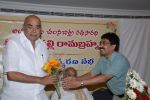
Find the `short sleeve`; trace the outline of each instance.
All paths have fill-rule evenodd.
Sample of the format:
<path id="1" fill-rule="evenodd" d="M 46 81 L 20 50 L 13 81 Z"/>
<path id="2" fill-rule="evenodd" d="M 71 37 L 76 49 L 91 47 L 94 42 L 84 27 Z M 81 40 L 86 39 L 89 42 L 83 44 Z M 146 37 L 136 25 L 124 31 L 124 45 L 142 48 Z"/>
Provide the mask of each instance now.
<path id="1" fill-rule="evenodd" d="M 19 49 L 18 50 L 17 45 L 14 41 L 10 40 L 9 40 L 6 46 L 5 50 L 3 54 L 3 60 L 4 72 L 13 71 L 17 71 L 18 70 L 18 66 L 17 68 L 19 61 L 18 55 L 19 51 L 18 53 Z"/>
<path id="2" fill-rule="evenodd" d="M 110 69 L 105 72 L 105 74 L 110 74 L 114 76 L 119 77 L 125 74 L 126 73 L 127 73 L 129 66 L 130 66 L 128 60 L 124 57 L 118 57 L 118 58 L 113 60 L 111 63 Z"/>
<path id="3" fill-rule="evenodd" d="M 91 72 L 95 74 L 100 74 L 101 72 L 101 68 L 102 60 L 100 58 L 97 63 L 94 68 L 93 68 Z"/>

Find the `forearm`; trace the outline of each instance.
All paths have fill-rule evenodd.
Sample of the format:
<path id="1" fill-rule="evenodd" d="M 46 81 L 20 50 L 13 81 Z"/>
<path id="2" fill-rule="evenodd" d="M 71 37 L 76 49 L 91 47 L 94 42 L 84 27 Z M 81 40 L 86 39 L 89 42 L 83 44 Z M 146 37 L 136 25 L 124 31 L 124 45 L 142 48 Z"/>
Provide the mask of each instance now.
<path id="1" fill-rule="evenodd" d="M 79 81 L 90 79 L 96 76 L 96 75 L 90 72 L 86 74 L 78 77 L 76 79 Z"/>
<path id="2" fill-rule="evenodd" d="M 111 80 L 112 75 L 111 75 L 101 74 L 103 75 L 98 75 L 92 78 L 85 80 L 83 80 L 85 86 L 86 85 L 96 85 L 97 84 L 107 82 L 110 78 Z M 80 80 L 80 82 L 81 82 L 81 81 Z"/>
<path id="3" fill-rule="evenodd" d="M 7 76 L 8 80 L 20 82 L 27 83 L 36 83 L 41 84 L 42 77 L 32 76 L 27 75 L 19 72 L 7 72 Z"/>

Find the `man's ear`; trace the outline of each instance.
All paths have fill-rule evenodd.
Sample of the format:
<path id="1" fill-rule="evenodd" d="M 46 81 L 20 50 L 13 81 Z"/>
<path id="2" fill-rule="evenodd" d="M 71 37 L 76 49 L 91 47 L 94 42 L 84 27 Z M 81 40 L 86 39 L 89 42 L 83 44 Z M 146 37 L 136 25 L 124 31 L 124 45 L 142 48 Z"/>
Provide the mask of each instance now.
<path id="1" fill-rule="evenodd" d="M 116 45 L 114 45 L 116 44 L 112 45 L 114 51 L 115 51 Z"/>
<path id="2" fill-rule="evenodd" d="M 23 32 L 25 29 L 25 25 L 23 23 L 22 28 Z"/>

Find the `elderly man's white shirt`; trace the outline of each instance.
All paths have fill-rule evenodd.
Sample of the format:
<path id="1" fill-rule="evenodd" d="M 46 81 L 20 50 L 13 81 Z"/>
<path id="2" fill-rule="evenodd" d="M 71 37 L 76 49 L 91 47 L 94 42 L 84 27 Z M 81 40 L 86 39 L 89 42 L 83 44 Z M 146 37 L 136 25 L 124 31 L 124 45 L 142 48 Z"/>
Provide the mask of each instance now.
<path id="1" fill-rule="evenodd" d="M 10 39 L 6 47 L 6 52 L 4 53 L 3 62 L 4 68 L 4 72 L 14 71 L 23 73 L 28 75 L 35 76 L 45 76 L 45 74 L 41 69 L 43 65 L 47 60 L 48 56 L 47 48 L 43 41 L 39 39 L 39 40 L 36 41 L 36 47 L 34 50 L 33 48 L 30 41 L 28 40 L 24 34 L 25 33 L 22 33 L 17 36 Z M 3 89 L 2 100 L 47 100 L 47 98 L 45 98 L 45 94 L 43 90 L 45 85 L 26 83 L 24 83 L 12 81 L 8 81 L 6 75 L 4 78 L 4 84 Z M 8 94 L 11 97 L 7 97 Z M 38 96 L 41 95 L 40 97 Z"/>
<path id="2" fill-rule="evenodd" d="M 55 90 L 54 93 L 53 92 L 52 96 L 50 100 L 77 100 L 74 93 L 70 90 L 71 91 L 67 90 L 69 91 L 66 91 L 61 88 L 60 87 L 61 93 L 61 98 L 59 99 L 57 94 Z M 84 91 L 86 98 L 87 96 L 87 100 L 94 100 L 92 94 L 91 95 L 90 90 L 89 92 L 87 88 L 83 88 L 83 93 Z"/>

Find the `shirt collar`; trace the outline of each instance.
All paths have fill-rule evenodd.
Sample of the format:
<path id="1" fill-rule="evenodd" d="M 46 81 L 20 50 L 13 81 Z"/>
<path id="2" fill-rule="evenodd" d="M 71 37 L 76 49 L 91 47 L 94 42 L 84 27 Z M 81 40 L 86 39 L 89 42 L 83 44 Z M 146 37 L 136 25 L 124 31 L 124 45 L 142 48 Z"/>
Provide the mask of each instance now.
<path id="1" fill-rule="evenodd" d="M 104 59 L 108 61 L 112 61 L 115 57 L 117 54 L 117 52 L 113 52 L 111 56 L 108 58 L 104 57 Z"/>
<path id="2" fill-rule="evenodd" d="M 113 52 L 110 58 L 109 58 L 111 62 L 113 59 L 114 59 L 117 54 L 117 52 Z"/>
<path id="3" fill-rule="evenodd" d="M 21 35 L 21 39 L 22 43 L 30 42 L 31 43 L 29 39 L 25 36 L 24 32 L 23 31 L 19 34 Z M 41 40 L 39 38 L 38 41 L 37 39 L 35 43 L 37 47 L 38 44 L 38 42 L 39 44 Z"/>

